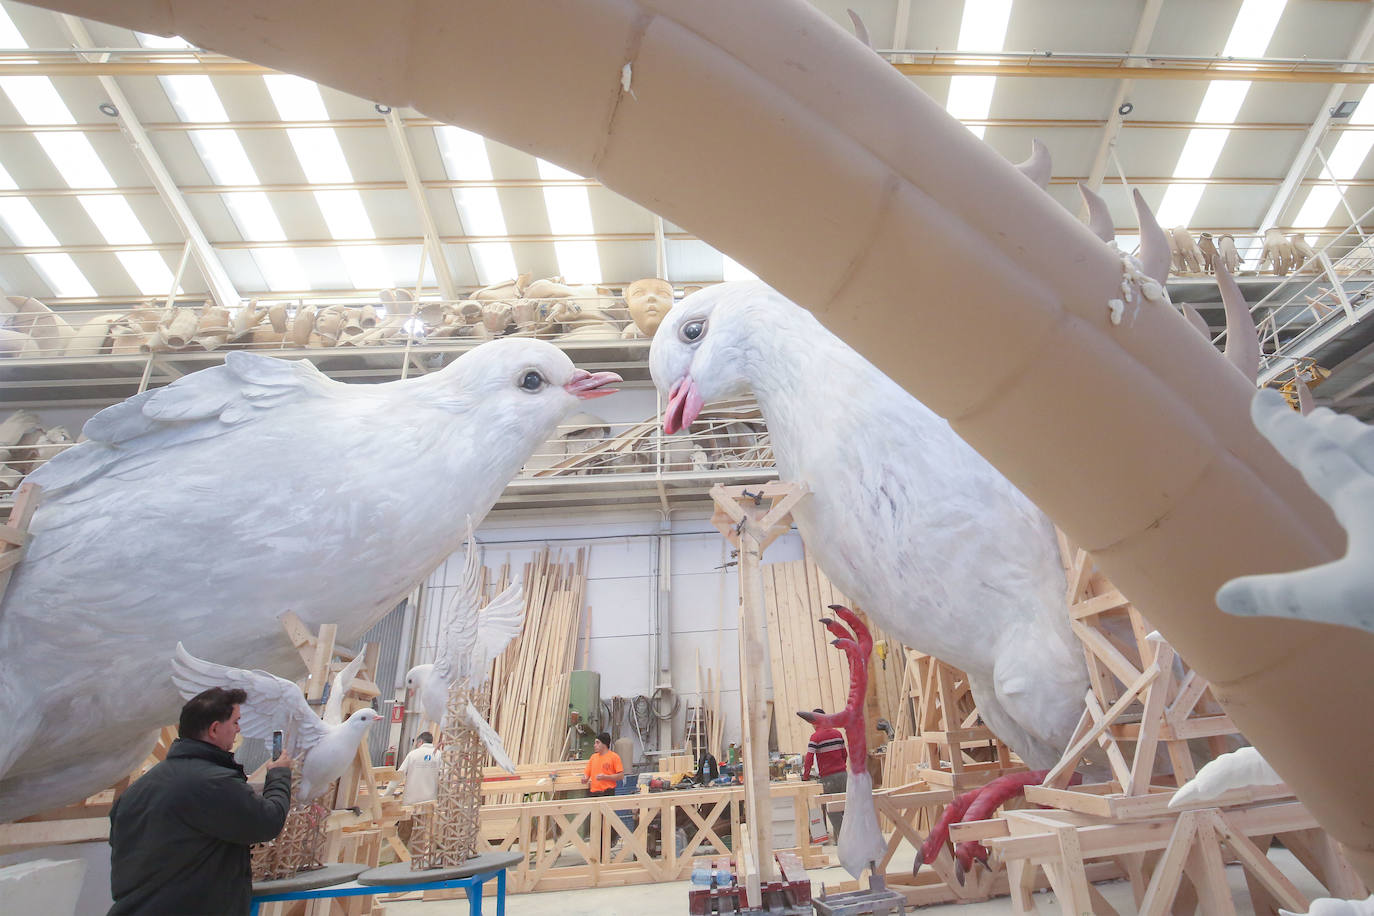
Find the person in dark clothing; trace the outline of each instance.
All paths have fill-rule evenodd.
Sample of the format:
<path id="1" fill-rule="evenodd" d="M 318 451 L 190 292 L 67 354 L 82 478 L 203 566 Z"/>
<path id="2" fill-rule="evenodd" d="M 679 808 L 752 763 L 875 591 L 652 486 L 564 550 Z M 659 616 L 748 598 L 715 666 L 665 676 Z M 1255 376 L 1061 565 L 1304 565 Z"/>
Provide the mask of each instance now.
<path id="1" fill-rule="evenodd" d="M 240 705 L 247 699 L 242 689 L 210 688 L 188 701 L 181 711 L 178 737 L 163 760 L 138 780 L 115 802 L 110 814 L 112 916 L 131 914 L 248 914 L 251 901 L 251 844 L 272 840 L 282 830 L 290 804 L 292 759 L 284 753 L 272 761 L 261 796 L 248 786 L 246 775 L 230 751 L 239 732 Z"/>
<path id="2" fill-rule="evenodd" d="M 720 772 L 717 759 L 707 749 L 703 748 L 699 757 L 694 775 L 696 783 L 700 785 L 709 785 L 720 776 Z"/>

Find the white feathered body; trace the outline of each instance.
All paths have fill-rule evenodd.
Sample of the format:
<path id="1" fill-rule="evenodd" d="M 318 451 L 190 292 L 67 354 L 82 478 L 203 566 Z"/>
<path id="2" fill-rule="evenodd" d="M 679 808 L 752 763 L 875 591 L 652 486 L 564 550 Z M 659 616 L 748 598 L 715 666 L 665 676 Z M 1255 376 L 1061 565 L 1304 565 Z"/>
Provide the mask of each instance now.
<path id="1" fill-rule="evenodd" d="M 656 336 L 651 364 L 661 390 L 689 371 L 707 401 L 754 391 L 767 424 L 781 479 L 806 483 L 812 492 L 792 513 L 808 548 L 829 578 L 893 637 L 969 672 L 979 709 L 988 725 L 1033 767 L 1050 767 L 1064 748 L 1081 713 L 1087 679 L 1081 653 L 1068 628 L 1062 571 L 1054 529 L 1045 515 L 933 413 L 823 327 L 813 316 L 761 283 L 713 286 L 682 301 Z M 677 331 L 700 313 L 709 318 L 696 352 L 686 351 Z"/>
<path id="2" fill-rule="evenodd" d="M 479 522 L 532 451 L 579 401 L 557 387 L 574 368 L 556 348 L 531 341 L 498 341 L 475 349 L 439 373 L 382 385 L 342 385 L 303 364 L 231 352 L 227 362 L 101 412 L 85 428 L 90 439 L 56 457 L 30 478 L 46 491 L 30 526 L 31 542 L 0 606 L 0 713 L 10 737 L 0 751 L 0 822 L 97 792 L 137 764 L 149 746 L 149 731 L 174 720 L 180 703 L 164 668 L 177 642 L 226 664 L 296 673 L 300 663 L 277 618 L 292 610 L 308 624 L 338 623 L 340 641 L 353 642 L 461 544 L 469 518 Z M 516 389 L 515 376 L 528 363 L 551 377 L 542 399 Z"/>

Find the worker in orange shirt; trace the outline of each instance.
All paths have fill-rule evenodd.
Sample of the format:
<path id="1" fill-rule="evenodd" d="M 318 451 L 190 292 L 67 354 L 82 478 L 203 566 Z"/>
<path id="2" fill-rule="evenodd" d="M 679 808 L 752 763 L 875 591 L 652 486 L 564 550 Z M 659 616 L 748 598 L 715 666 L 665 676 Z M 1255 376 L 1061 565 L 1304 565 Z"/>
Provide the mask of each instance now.
<path id="1" fill-rule="evenodd" d="M 603 731 L 597 735 L 594 744 L 594 753 L 588 761 L 582 783 L 589 786 L 589 795 L 595 797 L 612 796 L 624 771 L 621 759 L 609 746 L 611 739 L 608 732 Z"/>

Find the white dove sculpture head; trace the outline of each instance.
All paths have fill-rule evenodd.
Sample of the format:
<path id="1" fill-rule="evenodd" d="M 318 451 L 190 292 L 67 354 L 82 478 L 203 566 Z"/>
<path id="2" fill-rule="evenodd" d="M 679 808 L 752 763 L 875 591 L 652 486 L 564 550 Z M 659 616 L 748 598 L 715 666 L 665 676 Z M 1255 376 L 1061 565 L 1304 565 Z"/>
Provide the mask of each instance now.
<path id="1" fill-rule="evenodd" d="M 549 342 L 525 338 L 506 338 L 490 342 L 468 352 L 436 377 L 436 385 L 443 379 L 441 392 L 455 392 L 464 404 L 481 403 L 484 413 L 506 418 L 524 428 L 538 428 L 555 424 L 581 401 L 615 393 L 604 386 L 621 380 L 620 376 L 611 372 L 592 373 L 575 367 L 567 355 Z M 451 386 L 449 378 L 459 383 Z"/>
<path id="2" fill-rule="evenodd" d="M 432 664 L 423 664 L 414 666 L 408 671 L 406 676 L 405 685 L 408 690 L 415 690 L 419 689 L 434 667 Z"/>
<path id="3" fill-rule="evenodd" d="M 670 434 L 689 428 L 705 403 L 746 393 L 751 386 L 747 371 L 750 358 L 750 336 L 767 333 L 768 321 L 754 323 L 759 308 L 776 295 L 766 284 L 751 281 L 719 284 L 689 295 L 666 315 L 655 334 L 650 352 L 650 371 L 660 393 L 666 400 L 664 431 Z"/>

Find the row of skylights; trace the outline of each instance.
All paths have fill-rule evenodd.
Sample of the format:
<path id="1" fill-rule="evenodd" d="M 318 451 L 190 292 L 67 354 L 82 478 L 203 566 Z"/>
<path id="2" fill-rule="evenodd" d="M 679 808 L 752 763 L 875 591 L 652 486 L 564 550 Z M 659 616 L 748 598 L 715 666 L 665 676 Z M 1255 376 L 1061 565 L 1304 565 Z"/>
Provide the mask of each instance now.
<path id="1" fill-rule="evenodd" d="M 1223 57 L 1254 58 L 1265 54 L 1287 0 L 1243 0 L 1222 53 Z M 1198 128 L 1190 131 L 1172 175 L 1175 179 L 1205 179 L 1211 176 L 1231 130 L 1224 128 Z M 1251 85 L 1250 81 L 1213 80 L 1209 85 L 1194 121 L 1210 123 L 1234 123 Z M 1155 214 L 1163 227 L 1186 226 L 1194 214 L 1206 185 L 1198 183 L 1168 185 Z"/>
<path id="2" fill-rule="evenodd" d="M 1013 0 L 965 0 L 957 47 L 958 51 L 995 52 L 1003 50 Z M 953 117 L 962 120 L 983 120 L 988 118 L 996 82 L 996 76 L 971 75 L 951 77 L 946 109 Z M 967 127 L 980 139 L 984 137 L 986 127 L 980 125 Z M 969 59 L 959 59 L 957 63 L 966 65 L 987 63 L 991 61 Z"/>
<path id="3" fill-rule="evenodd" d="M 1354 178 L 1374 145 L 1374 130 L 1353 130 L 1342 133 L 1327 158 L 1327 167 L 1321 169 L 1319 177 L 1325 181 L 1343 182 Z M 1295 228 L 1324 228 L 1341 203 L 1341 193 L 1335 185 L 1324 183 L 1312 187 L 1292 223 Z M 1374 85 L 1366 89 L 1361 101 L 1349 119 L 1349 124 L 1374 125 Z M 1361 215 L 1353 214 L 1352 221 Z"/>
<path id="4" fill-rule="evenodd" d="M 117 185 L 84 133 L 74 131 L 38 131 L 33 135 L 70 188 L 113 188 Z M 77 122 L 47 76 L 0 76 L 0 86 L 27 125 L 73 125 Z M 77 198 L 108 245 L 148 245 L 152 242 L 124 195 L 81 195 Z M 96 292 L 69 255 L 58 251 L 26 255 L 58 297 L 93 297 Z M 57 246 L 59 242 L 27 198 L 6 198 L 0 214 L 10 235 L 22 246 Z M 160 252 L 150 251 L 119 251 L 114 253 L 142 295 L 167 295 L 173 283 L 173 276 Z M 5 9 L 0 7 L 0 39 L 9 47 L 29 47 Z M 0 167 L 5 188 L 18 189 L 6 170 Z"/>
<path id="5" fill-rule="evenodd" d="M 458 181 L 491 181 L 493 176 L 484 138 L 477 134 L 454 126 L 445 125 L 433 128 L 448 179 Z M 507 229 L 496 188 L 453 188 L 452 192 L 464 229 L 470 236 L 506 236 Z M 518 273 L 512 247 L 507 241 L 474 243 L 469 246 L 479 283 L 486 285 L 515 277 Z"/>

